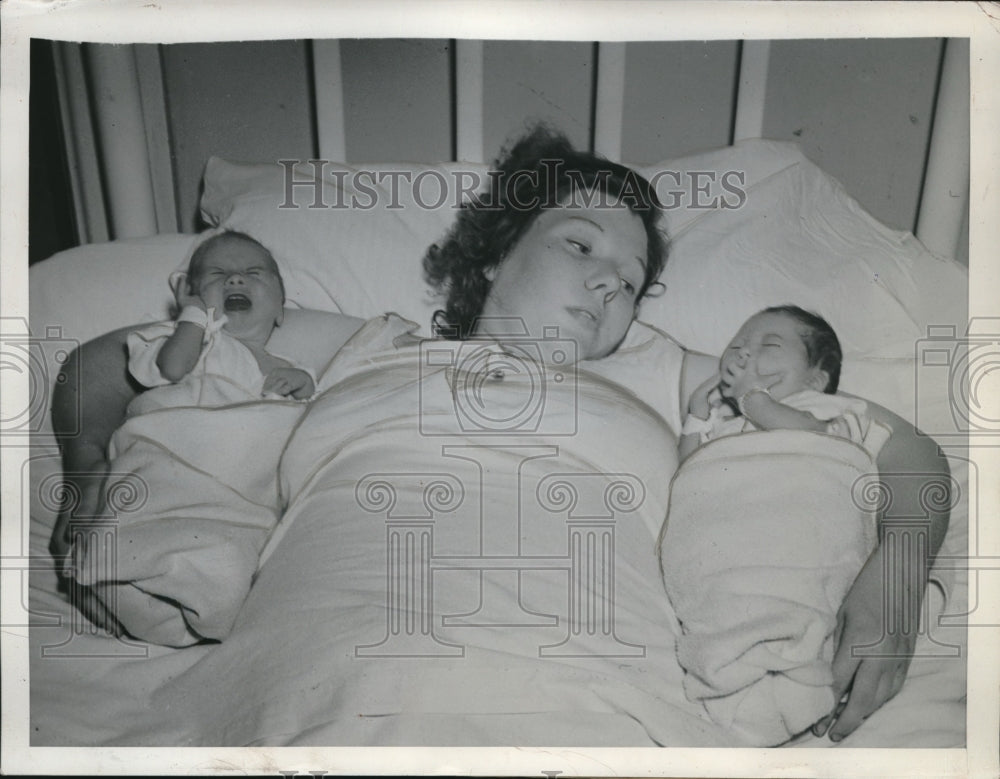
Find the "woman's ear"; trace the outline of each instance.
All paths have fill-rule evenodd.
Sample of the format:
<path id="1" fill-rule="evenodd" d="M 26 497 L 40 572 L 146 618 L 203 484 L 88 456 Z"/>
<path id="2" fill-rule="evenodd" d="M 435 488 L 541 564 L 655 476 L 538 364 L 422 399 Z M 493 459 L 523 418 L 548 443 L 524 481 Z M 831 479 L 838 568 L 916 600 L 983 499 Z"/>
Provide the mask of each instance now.
<path id="1" fill-rule="evenodd" d="M 276 327 L 280 327 L 282 325 L 284 316 L 284 308 L 282 308 L 277 315 L 274 323 Z"/>
<path id="2" fill-rule="evenodd" d="M 817 367 L 814 367 L 807 382 L 809 388 L 819 392 L 824 392 L 829 382 L 829 373 Z"/>
<path id="3" fill-rule="evenodd" d="M 484 268 L 483 275 L 488 281 L 493 282 L 497 273 L 499 266 L 499 264 L 491 266 Z"/>

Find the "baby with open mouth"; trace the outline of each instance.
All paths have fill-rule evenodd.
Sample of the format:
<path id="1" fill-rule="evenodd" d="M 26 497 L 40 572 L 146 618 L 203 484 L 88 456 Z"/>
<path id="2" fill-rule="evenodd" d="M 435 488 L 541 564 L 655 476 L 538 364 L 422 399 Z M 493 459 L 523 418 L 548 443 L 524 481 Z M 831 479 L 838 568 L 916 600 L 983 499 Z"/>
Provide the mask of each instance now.
<path id="1" fill-rule="evenodd" d="M 162 407 L 182 405 L 215 406 L 267 397 L 307 399 L 315 392 L 315 382 L 309 373 L 266 349 L 273 330 L 283 322 L 284 286 L 277 264 L 268 249 L 245 233 L 226 231 L 201 243 L 191 256 L 187 273 L 177 273 L 170 279 L 179 309 L 175 322 L 163 323 L 128 334 L 129 368 L 135 379 L 148 388 L 163 388 L 139 396 L 129 416 Z"/>

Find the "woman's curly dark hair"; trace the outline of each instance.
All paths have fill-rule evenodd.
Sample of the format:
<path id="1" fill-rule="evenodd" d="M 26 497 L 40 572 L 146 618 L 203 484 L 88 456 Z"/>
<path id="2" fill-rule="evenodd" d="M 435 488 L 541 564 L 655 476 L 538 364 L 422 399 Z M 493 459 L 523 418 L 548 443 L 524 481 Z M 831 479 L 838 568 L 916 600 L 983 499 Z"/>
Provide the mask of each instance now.
<path id="1" fill-rule="evenodd" d="M 557 207 L 567 196 L 588 198 L 583 202 L 598 202 L 613 207 L 626 207 L 641 218 L 647 237 L 647 258 L 645 279 L 636 299 L 640 300 L 661 273 L 667 258 L 666 238 L 657 225 L 662 206 L 649 182 L 633 170 L 590 153 L 576 151 L 563 133 L 538 124 L 509 149 L 502 152 L 490 174 L 490 188 L 463 205 L 457 220 L 443 242 L 430 246 L 422 262 L 427 281 L 446 297 L 445 309 L 436 311 L 432 325 L 436 336 L 452 339 L 470 338 L 492 285 L 485 272 L 499 265 L 544 209 Z"/>

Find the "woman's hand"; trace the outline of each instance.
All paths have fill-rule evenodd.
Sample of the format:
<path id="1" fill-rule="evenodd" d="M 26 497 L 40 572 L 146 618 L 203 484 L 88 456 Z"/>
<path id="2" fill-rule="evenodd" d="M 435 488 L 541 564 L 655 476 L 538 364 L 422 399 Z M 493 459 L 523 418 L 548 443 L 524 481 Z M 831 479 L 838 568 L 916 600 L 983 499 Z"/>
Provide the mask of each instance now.
<path id="1" fill-rule="evenodd" d="M 838 613 L 837 646 L 832 667 L 834 679 L 833 690 L 837 704 L 833 712 L 819 721 L 812 729 L 813 734 L 820 737 L 828 732 L 831 741 L 839 741 L 851 733 L 902 688 L 913 653 L 917 635 L 917 620 L 910 620 L 912 629 L 908 632 L 889 629 L 887 607 L 882 579 L 885 575 L 884 547 L 880 545 L 871 555 L 849 591 Z M 855 657 L 854 651 L 865 647 L 867 656 Z M 898 604 L 897 608 L 905 608 L 907 604 Z M 894 626 L 899 627 L 901 621 L 897 619 Z M 842 702 L 845 692 L 849 696 Z"/>
<path id="2" fill-rule="evenodd" d="M 79 522 L 90 521 L 104 515 L 105 491 L 109 466 L 106 461 L 89 463 L 90 470 L 85 473 L 69 473 L 64 475 L 71 494 L 75 499 L 61 511 L 50 540 L 50 551 L 58 567 L 58 590 L 65 593 L 71 605 L 81 612 L 90 622 L 114 636 L 121 636 L 125 633 L 117 619 L 108 609 L 92 588 L 79 584 L 70 569 L 70 556 L 72 551 L 71 520 L 75 519 Z"/>
<path id="3" fill-rule="evenodd" d="M 271 371 L 265 379 L 262 394 L 275 394 L 285 397 L 290 395 L 296 399 L 307 399 L 312 396 L 315 390 L 314 382 L 307 372 L 298 368 L 286 367 L 279 367 Z"/>
<path id="4" fill-rule="evenodd" d="M 74 498 L 61 510 L 50 539 L 49 549 L 57 563 L 63 564 L 71 550 L 70 521 L 75 518 L 81 521 L 87 521 L 102 516 L 104 504 L 104 492 L 109 464 L 104 460 L 95 460 L 87 463 L 88 471 L 64 473 L 64 477 L 69 492 Z"/>

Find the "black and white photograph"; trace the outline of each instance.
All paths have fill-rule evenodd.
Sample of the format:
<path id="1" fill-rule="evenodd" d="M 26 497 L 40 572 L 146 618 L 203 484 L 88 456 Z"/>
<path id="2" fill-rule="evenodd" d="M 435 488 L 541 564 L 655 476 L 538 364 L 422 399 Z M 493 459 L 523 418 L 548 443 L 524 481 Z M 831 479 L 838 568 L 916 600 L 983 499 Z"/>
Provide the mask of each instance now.
<path id="1" fill-rule="evenodd" d="M 994 3 L 494 2 L 67 2 L 8 1 L 1 10 L 2 516 L 3 773 L 31 774 L 429 774 L 543 776 L 995 776 L 1000 767 L 1000 529 L 996 526 L 1000 431 L 1000 6 Z"/>

